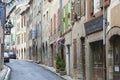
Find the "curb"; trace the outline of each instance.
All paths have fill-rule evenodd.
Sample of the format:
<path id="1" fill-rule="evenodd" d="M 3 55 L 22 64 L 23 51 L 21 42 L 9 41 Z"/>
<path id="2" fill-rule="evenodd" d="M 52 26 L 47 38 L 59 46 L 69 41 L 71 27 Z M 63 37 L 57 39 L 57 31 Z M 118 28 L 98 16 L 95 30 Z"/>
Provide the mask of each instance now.
<path id="1" fill-rule="evenodd" d="M 59 75 L 61 74 L 56 73 L 45 67 L 40 64 L 36 64 L 43 68 L 55 74 L 60 77 L 64 80 L 68 80 L 63 77 Z"/>
<path id="2" fill-rule="evenodd" d="M 10 74 L 11 70 L 8 66 L 4 65 L 4 69 L 0 72 L 0 80 L 9 80 L 10 78 Z"/>
<path id="3" fill-rule="evenodd" d="M 40 64 L 38 64 L 32 61 L 26 60 L 27 61 L 37 65 L 45 69 L 46 70 L 51 72 L 60 77 L 64 80 L 68 80 L 66 79 L 58 74 L 59 73 L 56 73 L 45 67 Z"/>
<path id="4" fill-rule="evenodd" d="M 10 78 L 11 69 L 7 66 L 6 65 L 7 69 L 8 69 L 6 74 L 4 80 L 9 80 Z"/>

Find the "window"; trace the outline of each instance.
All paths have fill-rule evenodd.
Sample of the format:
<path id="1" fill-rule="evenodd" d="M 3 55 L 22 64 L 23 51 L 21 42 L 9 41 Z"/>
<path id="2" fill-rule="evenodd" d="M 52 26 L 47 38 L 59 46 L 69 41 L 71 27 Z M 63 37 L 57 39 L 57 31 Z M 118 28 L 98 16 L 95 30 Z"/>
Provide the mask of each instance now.
<path id="1" fill-rule="evenodd" d="M 48 21 L 48 10 L 47 12 L 47 23 Z"/>
<path id="2" fill-rule="evenodd" d="M 56 14 L 54 14 L 54 34 L 56 34 Z"/>
<path id="3" fill-rule="evenodd" d="M 24 41 L 25 43 L 27 38 L 26 37 L 26 31 L 24 34 Z"/>
<path id="4" fill-rule="evenodd" d="M 76 5 L 77 9 L 75 10 L 77 10 L 76 14 L 77 12 L 77 19 L 80 19 L 81 15 L 81 7 L 84 7 L 80 5 L 82 5 L 81 1 L 81 0 L 78 0 L 77 1 L 77 5 L 76 3 L 77 7 Z M 82 0 L 82 1 L 85 1 L 83 0 Z"/>
<path id="5" fill-rule="evenodd" d="M 51 2 L 53 0 L 48 0 L 48 2 Z"/>
<path id="6" fill-rule="evenodd" d="M 94 13 L 94 0 L 91 0 L 91 1 L 90 5 L 91 3 L 90 14 L 93 15 Z"/>
<path id="7" fill-rule="evenodd" d="M 23 34 L 21 34 L 21 43 L 23 43 Z"/>
<path id="8" fill-rule="evenodd" d="M 74 21 L 74 15 L 75 11 L 74 13 L 75 9 L 75 4 L 76 3 L 72 2 L 72 6 L 71 13 L 71 20 L 73 25 Z"/>
<path id="9" fill-rule="evenodd" d="M 86 0 L 81 0 L 81 16 L 84 16 L 86 11 L 85 12 L 86 8 L 85 10 L 86 6 Z"/>
<path id="10" fill-rule="evenodd" d="M 45 15 L 43 16 L 44 22 L 45 24 Z"/>
<path id="11" fill-rule="evenodd" d="M 52 37 L 52 20 L 51 18 L 51 23 L 50 30 L 50 34 Z"/>
<path id="12" fill-rule="evenodd" d="M 58 20 L 57 21 L 58 31 L 60 31 L 60 9 L 58 9 L 58 19 L 57 17 Z"/>
<path id="13" fill-rule="evenodd" d="M 26 26 L 26 21 L 25 23 L 26 19 L 26 16 L 24 16 L 24 26 Z"/>
<path id="14" fill-rule="evenodd" d="M 20 42 L 20 35 L 18 35 L 17 38 L 17 43 L 19 46 Z"/>
<path id="15" fill-rule="evenodd" d="M 71 13 L 72 11 L 71 15 L 72 23 L 74 23 L 74 21 L 78 21 L 81 17 L 82 16 L 85 14 L 85 0 L 74 0 L 76 1 L 72 2 L 72 8 Z"/>
<path id="16" fill-rule="evenodd" d="M 21 30 L 20 29 L 20 23 L 17 23 L 17 31 Z"/>
<path id="17" fill-rule="evenodd" d="M 44 4 L 46 4 L 46 1 L 48 0 L 44 0 Z"/>
<path id="18" fill-rule="evenodd" d="M 24 20 L 23 16 L 21 16 L 21 28 L 23 28 Z"/>

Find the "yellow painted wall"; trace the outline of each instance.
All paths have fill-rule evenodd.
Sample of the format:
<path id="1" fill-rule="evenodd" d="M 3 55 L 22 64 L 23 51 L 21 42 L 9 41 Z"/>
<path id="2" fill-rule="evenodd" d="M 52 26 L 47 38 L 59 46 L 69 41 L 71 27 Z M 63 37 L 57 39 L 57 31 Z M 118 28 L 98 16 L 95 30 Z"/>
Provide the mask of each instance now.
<path id="1" fill-rule="evenodd" d="M 115 6 L 115 7 L 111 9 L 111 27 L 118 26 L 120 26 L 120 5 L 119 5 Z"/>

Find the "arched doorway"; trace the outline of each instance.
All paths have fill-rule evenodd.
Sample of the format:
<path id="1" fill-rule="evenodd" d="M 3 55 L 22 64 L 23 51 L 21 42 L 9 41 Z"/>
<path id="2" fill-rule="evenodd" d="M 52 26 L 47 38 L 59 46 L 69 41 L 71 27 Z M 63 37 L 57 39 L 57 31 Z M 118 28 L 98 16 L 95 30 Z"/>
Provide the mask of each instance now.
<path id="1" fill-rule="evenodd" d="M 24 60 L 26 57 L 26 49 L 24 47 Z"/>
<path id="2" fill-rule="evenodd" d="M 48 49 L 47 40 L 46 43 L 46 64 L 48 65 L 49 60 L 48 53 Z"/>
<path id="3" fill-rule="evenodd" d="M 114 80 L 120 80 L 120 35 L 115 35 L 110 38 L 110 43 L 112 47 L 113 51 L 112 49 L 113 53 L 113 73 L 114 71 L 113 76 Z"/>
<path id="4" fill-rule="evenodd" d="M 32 57 L 31 57 L 32 55 L 31 51 L 32 53 L 31 49 L 32 50 L 30 46 L 29 48 L 29 58 L 31 61 Z"/>
<path id="5" fill-rule="evenodd" d="M 107 80 L 120 80 L 120 27 L 116 26 L 115 26 L 111 28 L 110 28 L 108 32 L 107 31 L 106 44 L 106 55 L 107 61 L 106 59 L 107 63 L 106 61 L 107 65 Z"/>
<path id="6" fill-rule="evenodd" d="M 38 51 L 37 44 L 35 48 L 36 50 L 35 49 L 36 54 L 36 61 L 38 61 Z"/>
<path id="7" fill-rule="evenodd" d="M 43 59 L 42 57 L 43 61 L 42 59 L 43 62 L 41 63 L 45 63 L 45 49 L 44 44 L 43 42 L 42 49 L 42 55 Z"/>
<path id="8" fill-rule="evenodd" d="M 23 59 L 23 49 L 21 49 L 21 59 Z"/>

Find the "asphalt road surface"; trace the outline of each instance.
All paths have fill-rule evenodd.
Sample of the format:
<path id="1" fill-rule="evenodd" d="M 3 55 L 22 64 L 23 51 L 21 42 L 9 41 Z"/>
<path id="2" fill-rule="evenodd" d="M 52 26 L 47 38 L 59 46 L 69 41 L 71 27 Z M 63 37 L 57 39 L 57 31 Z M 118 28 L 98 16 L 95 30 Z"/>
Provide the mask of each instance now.
<path id="1" fill-rule="evenodd" d="M 10 60 L 10 62 L 5 64 L 7 65 L 12 69 L 11 73 L 10 80 L 65 80 L 55 74 L 43 68 L 38 65 L 28 61 L 20 60 Z"/>

